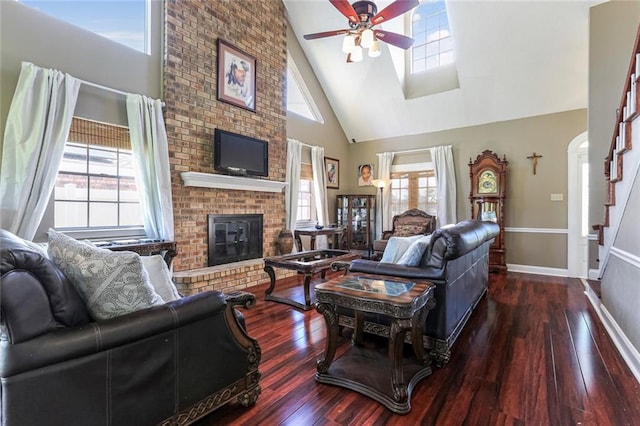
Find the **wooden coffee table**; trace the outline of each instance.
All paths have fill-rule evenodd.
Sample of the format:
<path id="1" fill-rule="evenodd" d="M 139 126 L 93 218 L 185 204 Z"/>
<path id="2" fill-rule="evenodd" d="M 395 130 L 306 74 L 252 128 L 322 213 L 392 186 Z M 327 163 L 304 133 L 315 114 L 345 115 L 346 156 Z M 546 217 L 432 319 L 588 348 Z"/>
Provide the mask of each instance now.
<path id="1" fill-rule="evenodd" d="M 377 401 L 396 413 L 403 414 L 410 411 L 410 396 L 415 385 L 421 380 L 431 374 L 430 359 L 425 353 L 422 343 L 424 323 L 429 310 L 435 306 L 433 295 L 434 285 L 426 281 L 415 281 L 392 277 L 353 273 L 315 285 L 318 312 L 324 315 L 327 328 L 327 341 L 324 355 L 318 358 L 316 378 L 318 382 L 344 387 L 361 393 Z M 391 322 L 387 349 L 363 341 L 363 329 L 365 312 L 388 315 Z M 355 314 L 355 329 L 352 337 L 353 345 L 346 354 L 335 360 L 338 334 L 338 307 L 353 309 Z M 414 357 L 403 357 L 405 333 L 411 333 Z"/>
<path id="2" fill-rule="evenodd" d="M 326 272 L 330 267 L 333 262 L 338 261 L 349 262 L 360 257 L 358 254 L 343 250 L 326 249 L 322 250 L 305 251 L 288 255 L 268 257 L 264 258 L 264 271 L 270 276 L 270 286 L 265 292 L 265 300 L 270 301 L 274 301 L 287 304 L 306 311 L 314 308 L 310 292 L 310 284 L 312 276 L 321 271 L 323 280 Z M 296 271 L 304 275 L 303 291 L 304 297 L 302 301 L 296 300 L 297 293 L 297 289 L 274 292 L 275 288 L 276 280 L 274 268 L 282 268 Z"/>

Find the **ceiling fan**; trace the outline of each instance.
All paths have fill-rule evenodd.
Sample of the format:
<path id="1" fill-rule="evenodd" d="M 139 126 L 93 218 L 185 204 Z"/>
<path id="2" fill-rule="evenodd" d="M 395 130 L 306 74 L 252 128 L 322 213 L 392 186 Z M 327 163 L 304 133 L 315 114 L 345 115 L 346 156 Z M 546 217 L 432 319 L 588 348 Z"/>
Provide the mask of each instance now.
<path id="1" fill-rule="evenodd" d="M 343 52 L 347 53 L 347 62 L 357 62 L 362 60 L 362 48 L 369 48 L 369 56 L 375 57 L 380 55 L 378 41 L 382 41 L 406 50 L 413 44 L 413 39 L 404 35 L 372 28 L 374 26 L 403 14 L 419 5 L 419 0 L 396 0 L 378 13 L 376 4 L 371 1 L 357 1 L 351 4 L 346 0 L 329 0 L 330 3 L 348 19 L 349 29 L 344 29 L 303 35 L 305 40 L 310 40 L 346 34 L 343 44 Z"/>

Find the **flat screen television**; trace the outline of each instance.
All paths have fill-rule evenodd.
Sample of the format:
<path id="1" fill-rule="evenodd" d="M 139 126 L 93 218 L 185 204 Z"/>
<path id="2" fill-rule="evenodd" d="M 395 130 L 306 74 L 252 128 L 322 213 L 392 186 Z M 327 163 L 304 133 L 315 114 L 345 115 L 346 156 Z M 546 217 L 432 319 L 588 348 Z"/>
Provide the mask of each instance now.
<path id="1" fill-rule="evenodd" d="M 244 176 L 268 176 L 268 142 L 258 139 L 233 133 L 215 128 L 214 139 L 214 169 L 223 173 Z"/>

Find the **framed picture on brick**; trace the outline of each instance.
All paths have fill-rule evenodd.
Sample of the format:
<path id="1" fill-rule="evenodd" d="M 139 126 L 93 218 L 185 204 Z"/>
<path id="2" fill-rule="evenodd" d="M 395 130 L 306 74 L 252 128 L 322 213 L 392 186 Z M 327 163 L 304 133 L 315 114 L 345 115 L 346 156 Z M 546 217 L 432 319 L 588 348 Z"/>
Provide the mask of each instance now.
<path id="1" fill-rule="evenodd" d="M 256 58 L 238 49 L 222 39 L 218 39 L 218 58 L 217 81 L 217 99 L 237 106 L 255 112 L 256 90 Z"/>

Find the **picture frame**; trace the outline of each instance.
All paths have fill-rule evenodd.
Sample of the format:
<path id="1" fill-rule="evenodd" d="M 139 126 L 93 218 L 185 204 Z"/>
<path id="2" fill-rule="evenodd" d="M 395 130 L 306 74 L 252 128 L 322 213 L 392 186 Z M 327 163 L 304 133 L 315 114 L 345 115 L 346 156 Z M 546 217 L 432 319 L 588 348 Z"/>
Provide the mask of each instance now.
<path id="1" fill-rule="evenodd" d="M 333 189 L 339 189 L 339 160 L 334 158 L 324 157 L 324 161 L 326 177 L 326 187 Z"/>
<path id="2" fill-rule="evenodd" d="M 372 186 L 374 178 L 374 166 L 371 162 L 366 164 L 362 164 L 358 166 L 357 173 L 358 186 Z"/>
<path id="3" fill-rule="evenodd" d="M 256 113 L 256 69 L 257 63 L 256 58 L 235 47 L 225 40 L 218 39 L 217 94 L 217 99 Z"/>

